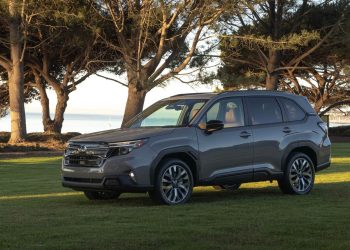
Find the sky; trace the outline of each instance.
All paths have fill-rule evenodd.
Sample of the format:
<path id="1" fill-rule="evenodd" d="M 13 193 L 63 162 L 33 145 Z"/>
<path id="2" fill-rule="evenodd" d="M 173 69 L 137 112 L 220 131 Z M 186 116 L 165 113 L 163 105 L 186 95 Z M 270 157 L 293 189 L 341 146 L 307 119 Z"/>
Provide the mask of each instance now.
<path id="1" fill-rule="evenodd" d="M 127 88 L 115 82 L 104 79 L 94 75 L 91 76 L 78 86 L 76 90 L 70 94 L 66 114 L 92 114 L 115 115 L 123 115 L 127 97 Z M 190 86 L 175 80 L 173 80 L 164 87 L 157 87 L 153 89 L 147 94 L 144 107 L 146 107 L 161 99 L 174 95 L 184 93 L 207 92 L 211 92 L 215 86 L 209 85 L 202 85 Z M 25 109 L 27 113 L 41 113 L 41 108 L 40 101 L 33 101 L 33 102 L 25 105 Z M 54 92 L 49 90 L 48 94 L 50 101 L 50 108 L 51 112 L 54 112 L 56 98 Z"/>
<path id="2" fill-rule="evenodd" d="M 62 132 L 77 132 L 86 133 L 105 130 L 115 128 L 119 128 L 121 124 L 121 117 L 123 116 L 127 98 L 128 88 L 112 81 L 93 75 L 76 87 L 76 90 L 69 95 L 69 99 L 65 115 L 65 120 L 63 124 Z M 175 79 L 168 82 L 165 86 L 153 88 L 146 96 L 144 107 L 145 108 L 158 101 L 164 98 L 178 94 L 186 93 L 207 92 L 211 92 L 215 89 L 216 85 L 206 85 L 202 84 L 190 85 L 181 82 Z M 41 117 L 42 108 L 39 100 L 35 100 L 30 103 L 25 105 L 27 132 L 43 132 L 43 127 Z M 11 121 L 9 115 L 0 120 L 0 131 L 11 131 Z M 53 90 L 48 89 L 47 92 L 50 102 L 50 113 L 54 114 L 56 102 L 56 95 Z M 103 72 L 99 74 L 115 79 L 115 75 Z M 126 82 L 122 75 L 118 80 Z M 93 116 L 73 116 L 71 115 L 91 115 Z M 99 117 L 95 115 L 103 115 L 103 117 Z M 118 119 L 116 116 L 120 116 Z"/>

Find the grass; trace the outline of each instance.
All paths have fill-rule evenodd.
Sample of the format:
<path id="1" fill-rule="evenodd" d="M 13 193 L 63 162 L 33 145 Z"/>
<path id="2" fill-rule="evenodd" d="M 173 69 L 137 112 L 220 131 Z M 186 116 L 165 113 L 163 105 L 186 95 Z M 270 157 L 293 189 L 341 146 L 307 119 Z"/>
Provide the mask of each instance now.
<path id="1" fill-rule="evenodd" d="M 262 182 L 242 185 L 241 189 L 236 192 L 217 191 L 209 187 L 196 189 L 190 203 L 174 207 L 152 205 L 146 194 L 123 194 L 119 200 L 94 202 L 86 200 L 82 193 L 62 188 L 60 182 L 60 157 L 41 157 L 6 160 L 0 158 L 0 249 L 101 249 L 105 248 L 122 249 L 332 249 L 350 249 L 350 144 L 338 143 L 333 146 L 333 163 L 331 167 L 317 174 L 314 190 L 309 195 L 303 196 L 284 195 L 276 188 L 276 183 Z"/>

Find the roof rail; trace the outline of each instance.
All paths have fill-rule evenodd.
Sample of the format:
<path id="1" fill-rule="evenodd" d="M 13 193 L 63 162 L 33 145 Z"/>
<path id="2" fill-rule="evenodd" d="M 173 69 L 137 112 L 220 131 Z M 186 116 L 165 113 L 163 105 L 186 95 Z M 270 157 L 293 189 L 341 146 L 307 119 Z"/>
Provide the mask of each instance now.
<path id="1" fill-rule="evenodd" d="M 205 94 L 211 94 L 215 92 L 198 92 L 196 93 L 189 93 L 179 94 L 171 96 L 170 97 L 184 96 L 189 95 Z"/>
<path id="2" fill-rule="evenodd" d="M 284 91 L 273 90 L 257 89 L 248 89 L 244 90 L 230 90 L 226 91 L 218 92 L 219 95 L 227 93 L 242 92 L 254 92 L 252 91 L 260 92 L 258 91 L 267 92 L 282 92 Z"/>

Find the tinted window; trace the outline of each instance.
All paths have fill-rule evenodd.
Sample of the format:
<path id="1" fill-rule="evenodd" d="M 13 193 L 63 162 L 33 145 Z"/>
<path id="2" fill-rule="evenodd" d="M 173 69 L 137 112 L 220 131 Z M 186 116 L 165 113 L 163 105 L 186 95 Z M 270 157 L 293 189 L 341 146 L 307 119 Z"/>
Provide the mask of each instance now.
<path id="1" fill-rule="evenodd" d="M 282 116 L 281 110 L 275 98 L 265 97 L 250 97 L 248 98 L 247 99 L 247 103 L 250 114 L 250 118 L 253 125 L 263 124 L 278 123 L 283 121 Z"/>
<path id="2" fill-rule="evenodd" d="M 205 116 L 206 119 L 205 120 L 206 122 L 212 120 L 218 120 L 219 118 L 219 114 L 220 102 L 219 102 L 215 104 L 207 111 L 207 112 Z"/>
<path id="3" fill-rule="evenodd" d="M 224 99 L 219 101 L 212 106 L 207 112 L 202 119 L 199 125 L 201 128 L 205 128 L 206 121 L 214 120 L 221 120 L 224 124 L 224 128 L 237 127 L 244 126 L 244 115 L 243 104 L 241 98 L 230 98 L 228 99 Z"/>
<path id="4" fill-rule="evenodd" d="M 296 121 L 303 120 L 305 116 L 305 114 L 303 110 L 293 101 L 285 98 L 282 98 L 280 99 L 283 106 L 284 106 L 288 121 Z"/>
<path id="5" fill-rule="evenodd" d="M 189 115 L 187 119 L 185 117 L 186 122 L 188 119 L 188 122 L 192 120 L 197 114 L 203 106 L 205 104 L 204 100 L 203 102 L 199 102 L 194 104 L 192 107 L 190 113 L 189 111 Z"/>
<path id="6" fill-rule="evenodd" d="M 171 100 L 160 101 L 154 104 L 126 123 L 125 127 L 130 127 L 134 128 L 139 127 L 151 127 L 184 126 L 188 124 L 190 119 L 194 117 L 202 107 L 207 100 L 192 99 L 177 100 L 175 99 Z"/>

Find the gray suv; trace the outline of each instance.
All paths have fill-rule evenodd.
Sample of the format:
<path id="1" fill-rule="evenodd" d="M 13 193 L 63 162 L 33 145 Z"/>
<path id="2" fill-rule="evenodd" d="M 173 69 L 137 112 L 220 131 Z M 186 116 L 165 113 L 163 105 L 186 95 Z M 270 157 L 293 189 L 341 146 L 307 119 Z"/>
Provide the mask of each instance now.
<path id="1" fill-rule="evenodd" d="M 330 142 L 327 131 L 327 126 L 315 112 L 305 97 L 275 91 L 232 91 L 234 92 L 188 94 L 178 95 L 164 99 L 154 104 L 130 120 L 123 128 L 78 136 L 70 140 L 64 155 L 62 170 L 62 180 L 63 186 L 83 191 L 88 199 L 114 199 L 124 192 L 148 192 L 151 198 L 158 203 L 171 205 L 185 203 L 190 199 L 193 187 L 210 185 L 229 190 L 238 189 L 241 183 L 277 180 L 282 193 L 302 195 L 309 193 L 313 187 L 316 172 L 330 166 Z"/>

